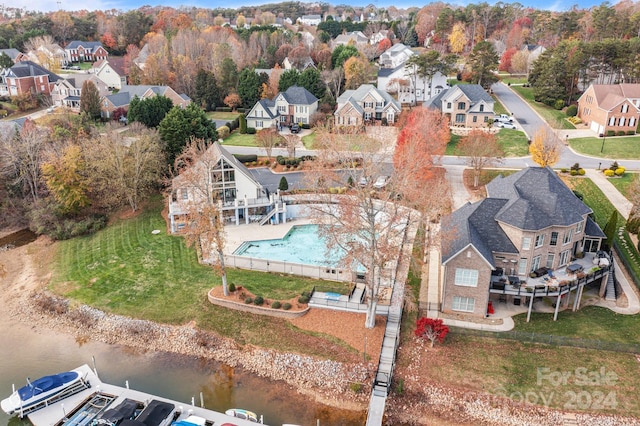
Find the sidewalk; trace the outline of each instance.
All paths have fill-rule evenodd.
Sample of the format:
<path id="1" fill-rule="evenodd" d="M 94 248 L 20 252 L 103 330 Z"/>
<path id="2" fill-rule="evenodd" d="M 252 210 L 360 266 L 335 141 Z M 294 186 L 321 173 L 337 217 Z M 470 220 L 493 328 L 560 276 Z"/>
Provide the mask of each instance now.
<path id="1" fill-rule="evenodd" d="M 622 195 L 615 186 L 611 184 L 606 176 L 601 171 L 590 169 L 586 169 L 586 176 L 588 177 L 598 186 L 613 205 L 625 219 L 628 219 L 630 213 L 634 205 Z"/>

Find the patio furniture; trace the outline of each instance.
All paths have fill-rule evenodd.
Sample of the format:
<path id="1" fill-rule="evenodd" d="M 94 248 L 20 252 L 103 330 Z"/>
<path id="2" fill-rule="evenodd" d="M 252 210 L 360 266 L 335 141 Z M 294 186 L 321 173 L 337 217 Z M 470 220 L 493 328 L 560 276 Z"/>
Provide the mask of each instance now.
<path id="1" fill-rule="evenodd" d="M 541 277 L 542 276 L 547 274 L 549 270 L 545 267 L 540 267 L 542 268 L 537 269 L 530 274 L 534 275 L 533 278 Z"/>
<path id="2" fill-rule="evenodd" d="M 520 280 L 518 276 L 508 276 L 508 280 L 511 285 L 515 286 L 519 286 L 520 282 Z"/>
<path id="3" fill-rule="evenodd" d="M 521 298 L 517 297 L 514 297 L 513 300 L 513 304 L 517 306 L 520 306 L 521 304 Z"/>
<path id="4" fill-rule="evenodd" d="M 571 264 L 566 267 L 566 273 L 569 274 L 574 274 L 580 272 L 582 272 L 583 268 L 582 265 L 577 264 L 573 263 L 575 264 Z"/>

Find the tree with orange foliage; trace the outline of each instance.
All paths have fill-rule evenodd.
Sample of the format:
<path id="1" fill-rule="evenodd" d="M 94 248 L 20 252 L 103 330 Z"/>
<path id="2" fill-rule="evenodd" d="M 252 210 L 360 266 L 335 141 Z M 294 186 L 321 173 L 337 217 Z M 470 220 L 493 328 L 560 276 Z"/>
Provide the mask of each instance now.
<path id="1" fill-rule="evenodd" d="M 422 184 L 432 178 L 434 165 L 444 153 L 450 138 L 449 123 L 447 118 L 438 111 L 423 107 L 413 108 L 403 123 L 399 123 L 398 127 L 402 129 L 398 135 L 394 158 L 394 165 L 396 169 L 410 170 L 417 187 L 425 188 Z"/>
<path id="2" fill-rule="evenodd" d="M 358 56 L 352 56 L 345 61 L 343 66 L 345 75 L 345 87 L 348 89 L 357 89 L 361 85 L 367 82 L 367 79 L 369 67 L 369 61 Z"/>
<path id="3" fill-rule="evenodd" d="M 115 49 L 117 47 L 117 43 L 111 32 L 105 32 L 101 38 L 101 43 L 107 48 L 111 50 L 111 49 Z"/>
<path id="4" fill-rule="evenodd" d="M 496 138 L 494 134 L 478 129 L 474 129 L 466 136 L 461 139 L 457 146 L 458 151 L 463 155 L 467 157 L 467 163 L 473 170 L 473 186 L 476 187 L 479 185 L 479 179 L 483 169 L 498 162 L 500 157 L 504 155 L 503 151 L 499 146 Z"/>
<path id="5" fill-rule="evenodd" d="M 502 56 L 500 60 L 500 63 L 498 69 L 501 71 L 510 72 L 512 67 L 512 60 L 513 56 L 519 51 L 514 47 L 513 47 L 506 50 L 505 51 Z"/>
<path id="6" fill-rule="evenodd" d="M 235 93 L 231 93 L 224 98 L 223 103 L 234 110 L 235 112 L 236 108 L 242 104 L 242 100 L 240 99 L 239 95 Z"/>
<path id="7" fill-rule="evenodd" d="M 388 38 L 384 38 L 378 43 L 377 50 L 378 53 L 382 53 L 384 52 L 392 46 L 391 40 Z"/>

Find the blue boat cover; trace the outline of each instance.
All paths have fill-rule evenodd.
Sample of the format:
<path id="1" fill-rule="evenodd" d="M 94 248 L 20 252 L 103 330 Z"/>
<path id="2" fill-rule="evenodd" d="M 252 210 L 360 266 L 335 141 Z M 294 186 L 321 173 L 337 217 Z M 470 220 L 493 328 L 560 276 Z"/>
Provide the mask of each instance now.
<path id="1" fill-rule="evenodd" d="M 44 376 L 18 389 L 18 393 L 22 401 L 26 401 L 36 396 L 62 386 L 74 380 L 78 377 L 79 373 L 73 371 L 71 372 L 66 372 L 48 376 Z"/>
<path id="2" fill-rule="evenodd" d="M 172 426 L 193 426 L 195 425 L 198 426 L 194 423 L 192 423 L 185 420 L 179 420 L 181 421 L 176 421 L 172 423 Z"/>

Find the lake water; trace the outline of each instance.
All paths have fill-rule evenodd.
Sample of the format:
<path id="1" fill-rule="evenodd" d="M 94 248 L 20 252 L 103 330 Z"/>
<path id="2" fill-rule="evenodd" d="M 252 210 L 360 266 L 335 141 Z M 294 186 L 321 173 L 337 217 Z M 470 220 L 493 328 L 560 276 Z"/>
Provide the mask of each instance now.
<path id="1" fill-rule="evenodd" d="M 33 378 L 69 370 L 86 363 L 92 366 L 92 356 L 95 356 L 97 369 L 102 381 L 121 386 L 128 380 L 131 388 L 189 404 L 193 396 L 198 406 L 200 400 L 199 393 L 203 392 L 205 407 L 222 412 L 229 408 L 244 408 L 263 415 L 265 423 L 273 426 L 289 423 L 304 425 L 315 425 L 318 419 L 321 425 L 363 425 L 366 420 L 366 414 L 337 409 L 321 405 L 299 395 L 284 383 L 268 381 L 218 363 L 164 353 L 136 352 L 124 347 L 93 342 L 82 344 L 70 336 L 51 333 L 42 333 L 16 321 L 0 324 L 0 400 L 11 394 L 12 383 L 19 387 L 26 383 L 26 377 Z M 31 424 L 26 420 L 10 418 L 0 411 L 0 425 L 22 426 Z"/>

